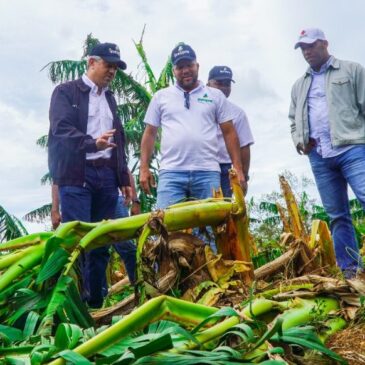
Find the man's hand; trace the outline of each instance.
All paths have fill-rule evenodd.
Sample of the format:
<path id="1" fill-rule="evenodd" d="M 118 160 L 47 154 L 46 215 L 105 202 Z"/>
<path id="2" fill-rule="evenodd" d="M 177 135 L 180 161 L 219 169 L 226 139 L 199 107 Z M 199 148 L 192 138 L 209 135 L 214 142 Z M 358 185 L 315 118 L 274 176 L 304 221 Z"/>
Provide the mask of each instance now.
<path id="1" fill-rule="evenodd" d="M 52 226 L 54 230 L 60 225 L 61 221 L 61 216 L 59 210 L 51 210 L 51 220 Z"/>
<path id="2" fill-rule="evenodd" d="M 116 147 L 116 144 L 114 143 L 109 142 L 109 140 L 115 133 L 116 129 L 112 129 L 112 130 L 107 131 L 101 135 L 101 136 L 96 139 L 96 146 L 98 151 L 104 150 L 111 147 L 112 148 Z"/>
<path id="3" fill-rule="evenodd" d="M 143 191 L 147 194 L 151 194 L 151 187 L 156 187 L 155 181 L 153 176 L 151 172 L 148 168 L 141 168 L 140 171 L 140 185 Z"/>
<path id="4" fill-rule="evenodd" d="M 244 195 L 246 195 L 247 191 L 247 181 L 246 181 L 243 173 L 242 170 L 240 170 L 236 169 L 237 173 L 237 177 L 240 185 L 243 191 Z"/>
<path id="5" fill-rule="evenodd" d="M 131 186 L 123 186 L 119 188 L 124 198 L 124 203 L 125 205 L 129 205 L 132 199 L 132 190 Z"/>
<path id="6" fill-rule="evenodd" d="M 309 138 L 309 140 L 308 144 L 304 147 L 303 148 L 303 144 L 299 143 L 296 148 L 298 153 L 302 155 L 308 155 L 311 151 L 316 145 L 316 143 L 314 139 L 313 138 Z"/>

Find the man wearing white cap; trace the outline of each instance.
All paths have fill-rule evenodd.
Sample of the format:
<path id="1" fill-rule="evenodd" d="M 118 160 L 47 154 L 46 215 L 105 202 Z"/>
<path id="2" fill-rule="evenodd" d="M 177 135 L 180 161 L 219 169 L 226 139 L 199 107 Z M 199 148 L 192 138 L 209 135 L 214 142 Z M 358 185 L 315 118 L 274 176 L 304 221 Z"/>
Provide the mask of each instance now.
<path id="1" fill-rule="evenodd" d="M 328 49 L 328 42 L 323 32 L 319 29 L 311 28 L 301 31 L 294 49 L 301 48 L 304 58 L 310 66 L 302 77 L 296 81 L 292 89 L 291 102 L 289 116 L 291 123 L 291 134 L 298 153 L 308 155 L 311 166 L 321 198 L 324 207 L 330 218 L 330 226 L 334 242 L 337 262 L 347 278 L 355 276 L 358 271 L 363 269 L 351 217 L 347 190 L 349 185 L 365 210 L 365 69 L 357 63 L 339 60 L 329 54 Z"/>

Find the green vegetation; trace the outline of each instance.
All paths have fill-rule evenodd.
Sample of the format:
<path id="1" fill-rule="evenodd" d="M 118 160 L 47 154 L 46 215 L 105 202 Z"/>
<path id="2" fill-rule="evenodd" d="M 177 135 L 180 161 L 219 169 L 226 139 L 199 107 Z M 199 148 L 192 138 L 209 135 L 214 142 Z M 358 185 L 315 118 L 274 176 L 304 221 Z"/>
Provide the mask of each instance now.
<path id="1" fill-rule="evenodd" d="M 157 363 L 198 364 L 285 364 L 296 359 L 312 356 L 324 363 L 334 361 L 345 364 L 345 360 L 324 345 L 326 338 L 346 327 L 348 319 L 340 314 L 345 307 L 341 299 L 341 282 L 335 279 L 313 277 L 324 287 L 332 288 L 330 292 L 317 292 L 313 280 L 304 276 L 295 281 L 298 270 L 303 270 L 301 253 L 307 255 L 312 266 L 308 267 L 309 273 L 320 268 L 324 257 L 330 256 L 328 251 L 311 258 L 310 242 L 294 241 L 294 247 L 301 247 L 302 251 L 293 251 L 285 265 L 292 267 L 286 280 L 283 270 L 270 271 L 269 277 L 262 281 L 265 265 L 252 272 L 251 259 L 240 247 L 251 247 L 252 243 L 248 234 L 247 217 L 242 194 L 233 172 L 232 179 L 234 200 L 217 198 L 196 202 L 185 202 L 166 209 L 164 213 L 147 213 L 132 217 L 98 223 L 70 222 L 62 225 L 54 232 L 34 234 L 15 239 L 1 245 L 0 274 L 0 360 L 7 364 L 152 364 Z M 138 241 L 138 271 L 137 296 L 128 289 L 120 295 L 121 303 L 135 296 L 134 310 L 127 310 L 127 315 L 111 317 L 117 312 L 109 308 L 90 312 L 80 298 L 78 274 L 74 264 L 80 252 L 112 242 L 136 237 Z M 223 245 L 236 245 L 230 261 L 212 254 L 187 234 L 167 238 L 166 233 L 212 224 Z M 364 321 L 361 286 L 356 293 L 349 291 L 347 295 L 353 305 L 358 302 L 357 321 Z M 155 263 L 157 272 L 165 271 L 165 266 L 178 263 L 171 278 L 171 266 L 165 276 L 151 277 L 151 267 L 147 257 Z M 296 205 L 292 205 L 287 218 L 293 228 Z M 238 240 L 232 239 L 228 226 L 231 218 Z M 282 187 L 287 200 L 291 193 L 285 181 L 281 179 Z M 327 250 L 320 238 L 313 248 Z M 204 261 L 195 249 L 191 251 L 191 259 L 187 253 L 193 247 L 204 252 Z M 203 275 L 188 284 L 186 280 L 198 273 Z M 119 302 L 111 297 L 106 302 L 118 306 Z M 163 293 L 174 293 L 183 299 L 174 298 Z M 204 277 L 203 268 L 211 274 L 210 279 Z M 272 269 L 285 253 L 272 262 Z M 99 314 L 108 310 L 109 318 Z M 252 276 L 261 280 L 257 283 L 252 282 Z M 100 317 L 107 324 L 101 326 Z M 170 279 L 166 286 L 161 283 Z"/>

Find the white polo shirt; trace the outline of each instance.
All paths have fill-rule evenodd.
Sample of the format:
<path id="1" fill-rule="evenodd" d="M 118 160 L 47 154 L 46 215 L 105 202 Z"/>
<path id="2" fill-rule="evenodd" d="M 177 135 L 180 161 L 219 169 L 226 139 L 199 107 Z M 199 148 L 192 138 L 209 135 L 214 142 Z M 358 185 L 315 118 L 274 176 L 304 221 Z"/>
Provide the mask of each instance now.
<path id="1" fill-rule="evenodd" d="M 87 128 L 87 135 L 89 135 L 96 139 L 104 133 L 109 130 L 113 129 L 113 116 L 106 98 L 105 92 L 108 88 L 103 88 L 100 95 L 97 93 L 98 89 L 97 85 L 84 74 L 82 77 L 83 82 L 91 88 L 89 95 L 88 117 Z M 107 149 L 93 153 L 86 153 L 86 159 L 91 160 L 101 158 L 110 159 L 112 154 L 112 148 L 107 148 Z M 113 141 L 114 137 L 113 136 L 110 140 L 111 143 Z"/>
<path id="2" fill-rule="evenodd" d="M 246 114 L 243 109 L 228 100 L 227 99 L 227 103 L 231 111 L 231 115 L 233 116 L 233 124 L 236 130 L 239 139 L 240 147 L 248 146 L 254 143 L 254 140 L 252 134 Z M 227 163 L 232 163 L 226 147 L 222 132 L 220 128 L 218 128 L 218 160 L 220 164 Z"/>
<path id="3" fill-rule="evenodd" d="M 172 86 L 158 91 L 152 99 L 147 110 L 144 122 L 156 127 L 161 127 L 161 155 L 160 170 L 181 171 L 185 170 L 192 171 L 220 171 L 219 163 L 217 157 L 218 142 L 217 131 L 218 124 L 232 120 L 231 111 L 227 104 L 226 98 L 220 90 L 209 87 L 199 81 L 199 86 L 189 93 L 190 105 L 189 109 L 185 107 L 184 90 L 177 85 Z"/>

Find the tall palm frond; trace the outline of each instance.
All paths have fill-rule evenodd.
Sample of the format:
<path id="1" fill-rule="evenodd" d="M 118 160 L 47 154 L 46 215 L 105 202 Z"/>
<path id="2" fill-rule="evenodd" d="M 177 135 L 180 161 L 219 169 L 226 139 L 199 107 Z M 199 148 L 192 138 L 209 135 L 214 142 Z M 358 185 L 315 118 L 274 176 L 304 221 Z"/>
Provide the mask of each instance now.
<path id="1" fill-rule="evenodd" d="M 111 91 L 112 90 L 120 104 L 129 103 L 135 104 L 138 109 L 142 108 L 146 109 L 153 95 L 140 83 L 134 79 L 132 75 L 128 74 L 121 70 L 118 70 L 114 79 L 110 86 Z"/>
<path id="2" fill-rule="evenodd" d="M 27 235 L 28 233 L 26 229 L 18 218 L 10 214 L 0 205 L 0 242 L 5 242 L 21 236 Z"/>
<path id="3" fill-rule="evenodd" d="M 43 185 L 52 184 L 52 180 L 49 172 L 48 172 L 42 176 L 41 180 L 41 184 Z"/>
<path id="4" fill-rule="evenodd" d="M 37 145 L 41 147 L 42 148 L 47 148 L 48 144 L 48 135 L 45 135 L 41 136 L 41 137 L 37 139 L 36 144 Z"/>
<path id="5" fill-rule="evenodd" d="M 157 84 L 156 90 L 159 90 L 168 86 L 174 83 L 173 67 L 172 64 L 170 56 L 160 74 Z"/>
<path id="6" fill-rule="evenodd" d="M 139 42 L 137 43 L 134 41 L 135 46 L 138 53 L 141 58 L 141 62 L 146 73 L 147 79 L 147 84 L 152 93 L 155 93 L 157 84 L 156 83 L 156 79 L 152 70 L 147 60 L 147 58 L 143 45 L 143 38 L 145 30 L 145 26 L 144 26 L 141 37 Z"/>
<path id="7" fill-rule="evenodd" d="M 77 61 L 69 60 L 63 60 L 59 61 L 54 61 L 49 63 L 42 68 L 41 71 L 48 68 L 48 73 L 51 80 L 54 84 L 61 83 L 67 81 L 76 79 L 80 77 L 85 73 L 87 66 L 86 60 Z"/>
<path id="8" fill-rule="evenodd" d="M 27 213 L 24 217 L 24 220 L 31 222 L 34 222 L 41 223 L 50 216 L 52 204 L 45 204 L 43 206 L 32 211 Z"/>
<path id="9" fill-rule="evenodd" d="M 83 54 L 82 59 L 84 59 L 89 55 L 91 50 L 98 44 L 101 42 L 96 38 L 93 37 L 92 33 L 91 33 L 89 34 L 88 34 L 83 46 Z"/>
<path id="10" fill-rule="evenodd" d="M 86 58 L 94 46 L 100 43 L 100 41 L 92 36 L 92 33 L 88 34 L 83 46 L 83 54 L 81 60 L 77 61 L 73 60 L 63 60 L 50 62 L 41 69 L 41 71 L 48 68 L 49 70 L 49 77 L 53 83 L 61 83 L 66 81 L 73 80 L 82 76 L 86 72 L 87 66 Z"/>

